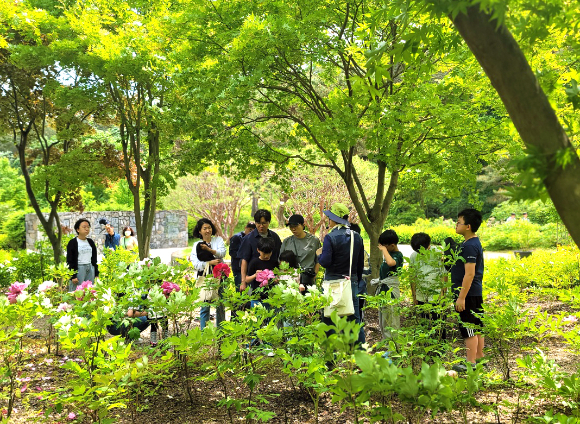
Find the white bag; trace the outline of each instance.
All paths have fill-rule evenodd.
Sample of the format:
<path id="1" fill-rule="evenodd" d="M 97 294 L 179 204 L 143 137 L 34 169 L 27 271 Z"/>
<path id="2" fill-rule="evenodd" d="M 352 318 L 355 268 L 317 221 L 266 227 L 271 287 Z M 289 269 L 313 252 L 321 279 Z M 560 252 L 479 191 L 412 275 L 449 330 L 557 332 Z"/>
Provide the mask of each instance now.
<path id="1" fill-rule="evenodd" d="M 335 309 L 339 317 L 346 316 L 355 314 L 352 293 L 352 289 L 350 276 L 352 272 L 352 265 L 354 242 L 354 232 L 351 231 L 350 262 L 349 271 L 349 275 L 343 279 L 337 280 L 326 280 L 322 282 L 323 291 L 326 295 L 330 295 L 332 303 L 324 308 L 324 316 L 329 317 Z"/>
<path id="2" fill-rule="evenodd" d="M 206 277 L 209 273 L 209 264 L 207 264 L 202 275 L 197 278 L 195 285 L 196 288 L 200 288 L 200 291 L 198 301 L 201 302 L 210 302 L 219 298 L 218 288 L 211 288 L 207 287 L 206 282 Z"/>

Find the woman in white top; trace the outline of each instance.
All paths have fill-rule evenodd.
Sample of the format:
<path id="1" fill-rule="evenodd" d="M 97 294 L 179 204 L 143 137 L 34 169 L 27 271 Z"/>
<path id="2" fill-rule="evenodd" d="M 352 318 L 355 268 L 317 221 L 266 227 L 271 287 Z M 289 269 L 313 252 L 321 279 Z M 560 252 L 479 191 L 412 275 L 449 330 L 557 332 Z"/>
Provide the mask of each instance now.
<path id="1" fill-rule="evenodd" d="M 135 234 L 133 230 L 130 226 L 125 226 L 123 230 L 122 236 L 120 240 L 120 246 L 125 249 L 128 250 L 133 250 L 138 244 Z"/>
<path id="2" fill-rule="evenodd" d="M 67 243 L 66 254 L 66 260 L 69 268 L 75 271 L 69 283 L 69 292 L 75 291 L 80 282 L 88 281 L 94 282 L 95 277 L 99 274 L 97 262 L 97 250 L 94 241 L 88 237 L 91 230 L 90 222 L 86 218 L 81 218 L 75 222 L 74 228 L 78 235 Z"/>
<path id="3" fill-rule="evenodd" d="M 215 235 L 217 232 L 215 225 L 208 218 L 202 218 L 197 223 L 193 231 L 193 237 L 201 239 L 193 245 L 190 258 L 194 268 L 196 269 L 198 277 L 203 275 L 207 265 L 209 275 L 211 275 L 213 266 L 221 262 L 226 253 L 226 249 L 223 239 L 219 236 Z M 219 326 L 225 319 L 225 309 L 221 301 L 222 288 L 219 289 L 220 299 L 216 308 L 216 326 Z M 200 313 L 200 326 L 203 331 L 210 318 L 210 306 L 202 306 Z"/>

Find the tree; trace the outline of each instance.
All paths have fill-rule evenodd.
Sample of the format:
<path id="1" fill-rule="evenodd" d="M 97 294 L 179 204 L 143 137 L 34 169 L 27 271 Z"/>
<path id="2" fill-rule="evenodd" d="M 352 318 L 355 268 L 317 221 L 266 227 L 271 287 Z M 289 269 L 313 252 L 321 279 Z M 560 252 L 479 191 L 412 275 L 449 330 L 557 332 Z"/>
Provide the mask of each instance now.
<path id="1" fill-rule="evenodd" d="M 575 147 L 571 142 L 555 111 L 518 43 L 506 26 L 507 3 L 501 1 L 485 3 L 473 1 L 425 1 L 436 14 L 447 14 L 482 67 L 505 106 L 513 123 L 530 154 L 524 165 L 544 186 L 575 243 L 580 246 L 580 228 L 577 224 L 580 214 L 580 161 Z M 572 22 L 578 22 L 577 4 L 557 1 L 537 4 L 517 3 L 518 7 L 525 8 L 512 13 L 520 19 L 518 26 L 523 29 L 525 37 L 532 41 L 549 35 L 553 32 L 568 28 Z M 566 31 L 566 51 L 573 50 L 572 55 L 579 53 L 577 34 Z M 565 89 L 572 102 L 580 98 L 576 80 L 571 79 Z M 534 10 L 524 10 L 527 5 Z"/>
<path id="2" fill-rule="evenodd" d="M 100 165 L 99 156 L 107 151 L 94 152 L 78 143 L 80 136 L 90 130 L 86 121 L 97 109 L 93 93 L 84 89 L 86 81 L 68 60 L 74 51 L 75 41 L 67 38 L 70 30 L 61 14 L 54 15 L 45 10 L 37 8 L 27 8 L 26 3 L 3 4 L 9 9 L 0 23 L 5 36 L 0 47 L 0 126 L 12 134 L 29 202 L 37 215 L 53 249 L 55 263 L 60 263 L 62 231 L 58 215 L 59 206 L 75 197 L 84 181 L 105 176 L 107 168 Z M 46 216 L 42 207 L 45 201 L 50 210 Z"/>
<path id="3" fill-rule="evenodd" d="M 87 2 L 80 2 L 67 9 L 66 14 L 73 29 L 84 38 L 86 53 L 82 59 L 85 71 L 91 73 L 108 94 L 107 100 L 115 109 L 119 130 L 125 178 L 133 196 L 133 208 L 135 215 L 140 258 L 149 256 L 150 239 L 154 221 L 158 196 L 166 191 L 166 182 L 172 183 L 169 171 L 172 167 L 169 152 L 172 148 L 163 116 L 167 108 L 165 98 L 172 85 L 171 38 L 166 25 L 172 12 L 169 5 L 164 2 L 143 2 L 96 0 Z"/>
<path id="4" fill-rule="evenodd" d="M 459 187 L 474 177 L 481 166 L 477 159 L 499 149 L 496 131 L 503 122 L 501 114 L 490 113 L 496 106 L 488 99 L 485 84 L 476 95 L 469 94 L 466 85 L 479 83 L 462 49 L 441 55 L 442 44 L 448 43 L 450 29 L 438 22 L 417 21 L 401 2 L 380 3 L 366 0 L 321 2 L 260 3 L 239 1 L 213 2 L 203 10 L 185 14 L 179 24 L 188 26 L 192 49 L 183 57 L 194 57 L 199 60 L 183 64 L 183 77 L 196 88 L 203 83 L 207 90 L 190 89 L 187 98 L 196 101 L 191 114 L 197 116 L 204 110 L 203 121 L 196 126 L 197 138 L 192 144 L 189 162 L 195 162 L 196 151 L 205 151 L 217 140 L 229 155 L 212 158 L 246 173 L 274 163 L 281 174 L 295 162 L 336 172 L 343 182 L 373 246 L 377 243 L 396 191 L 408 174 L 419 170 L 426 175 L 438 175 L 444 185 Z M 358 155 L 376 164 L 372 190 L 366 192 L 354 161 Z M 369 51 L 381 51 L 383 55 L 379 66 L 365 57 Z M 378 266 L 381 254 L 373 248 L 370 261 Z M 370 18 L 378 9 L 384 24 Z M 370 68 L 379 70 L 369 79 Z"/>
<path id="5" fill-rule="evenodd" d="M 214 172 L 206 171 L 198 175 L 189 175 L 178 179 L 175 189 L 171 190 L 163 200 L 166 207 L 185 210 L 197 219 L 206 218 L 211 220 L 216 226 L 217 234 L 227 240 L 231 238 L 238 223 L 242 208 L 250 202 L 250 195 L 247 183 L 224 176 L 221 176 Z"/>

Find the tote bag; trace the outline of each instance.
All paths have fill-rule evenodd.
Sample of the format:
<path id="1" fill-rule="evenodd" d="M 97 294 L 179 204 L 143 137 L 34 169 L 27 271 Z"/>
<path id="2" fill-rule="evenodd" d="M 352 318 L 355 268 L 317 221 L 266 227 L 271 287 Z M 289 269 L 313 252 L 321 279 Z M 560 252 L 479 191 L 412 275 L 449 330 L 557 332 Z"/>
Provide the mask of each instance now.
<path id="1" fill-rule="evenodd" d="M 323 291 L 326 295 L 330 295 L 332 303 L 324 308 L 324 316 L 329 318 L 333 311 L 336 311 L 338 316 L 348 316 L 354 314 L 354 306 L 352 296 L 352 289 L 350 276 L 352 272 L 352 265 L 354 242 L 354 233 L 351 231 L 350 256 L 350 260 L 349 275 L 343 279 L 335 280 L 326 280 L 322 282 Z"/>
<path id="2" fill-rule="evenodd" d="M 206 277 L 209 273 L 210 266 L 207 264 L 204 270 L 202 275 L 197 278 L 195 285 L 196 288 L 200 288 L 200 291 L 198 299 L 199 302 L 209 302 L 218 299 L 219 295 L 218 292 L 218 288 L 211 288 L 207 286 L 206 281 Z"/>

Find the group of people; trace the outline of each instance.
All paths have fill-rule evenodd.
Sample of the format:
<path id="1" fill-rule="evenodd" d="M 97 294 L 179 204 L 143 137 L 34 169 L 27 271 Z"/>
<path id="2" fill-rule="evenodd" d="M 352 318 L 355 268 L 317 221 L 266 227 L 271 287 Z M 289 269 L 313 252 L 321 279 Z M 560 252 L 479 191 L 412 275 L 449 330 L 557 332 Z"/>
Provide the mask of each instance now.
<path id="1" fill-rule="evenodd" d="M 293 234 L 282 241 L 276 232 L 269 229 L 271 214 L 268 210 L 260 209 L 254 214 L 254 222 L 248 222 L 244 230 L 232 236 L 229 242 L 229 251 L 236 290 L 260 290 L 260 301 L 267 306 L 268 289 L 259 286 L 258 274 L 263 271 L 276 269 L 281 262 L 287 262 L 290 267 L 299 270 L 298 279 L 300 292 L 306 293 L 309 287 L 316 284 L 316 277 L 321 267 L 325 269 L 323 281 L 334 281 L 349 277 L 354 311 L 348 318 L 364 324 L 363 308 L 367 285 L 362 275 L 371 271 L 365 264 L 365 253 L 359 226 L 348 221 L 349 209 L 340 202 L 323 212 L 328 219 L 328 231 L 322 243 L 317 237 L 306 231 L 304 217 L 298 214 L 291 215 L 286 224 Z M 456 312 L 460 315 L 459 328 L 467 350 L 467 361 L 474 364 L 483 358 L 484 337 L 481 333 L 483 326 L 480 316 L 483 311 L 482 284 L 484 267 L 482 246 L 476 234 L 482 222 L 481 213 L 474 209 L 465 209 L 458 214 L 456 233 L 464 237 L 464 242 L 457 247 L 456 255 L 459 259 L 444 270 L 442 253 L 433 248 L 428 233 L 417 233 L 412 237 L 411 245 L 415 252 L 411 255 L 410 265 L 416 269 L 411 285 L 413 302 L 418 305 L 428 304 L 444 289 L 446 278 L 450 274 Z M 69 283 L 69 291 L 74 291 L 80 281 L 93 280 L 98 275 L 97 250 L 94 241 L 88 237 L 91 228 L 89 220 L 79 219 L 74 226 L 77 236 L 67 245 L 67 263 L 75 272 Z M 211 273 L 212 267 L 223 261 L 226 254 L 226 246 L 210 219 L 203 218 L 198 221 L 192 235 L 200 240 L 193 245 L 190 260 L 199 277 Z M 404 258 L 398 247 L 399 238 L 394 230 L 386 230 L 379 236 L 378 247 L 384 257 L 379 272 L 377 293 L 388 292 L 394 299 L 400 296 L 398 275 L 403 266 Z M 105 246 L 112 249 L 136 247 L 133 230 L 129 226 L 123 230 L 127 242 L 123 240 L 105 220 L 106 237 Z M 379 309 L 379 324 L 384 338 L 392 337 L 391 330 L 400 328 L 400 321 L 396 308 L 386 306 Z M 205 305 L 200 312 L 200 327 L 204 328 L 210 318 L 210 305 Z M 216 326 L 225 320 L 225 310 L 222 302 L 217 303 Z M 145 323 L 144 312 L 129 311 L 132 315 Z M 364 325 L 359 334 L 359 343 L 365 343 Z M 323 317 L 326 323 L 331 324 L 329 317 Z"/>

